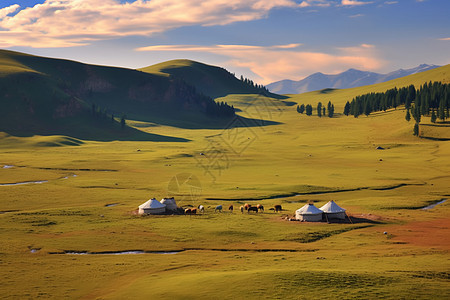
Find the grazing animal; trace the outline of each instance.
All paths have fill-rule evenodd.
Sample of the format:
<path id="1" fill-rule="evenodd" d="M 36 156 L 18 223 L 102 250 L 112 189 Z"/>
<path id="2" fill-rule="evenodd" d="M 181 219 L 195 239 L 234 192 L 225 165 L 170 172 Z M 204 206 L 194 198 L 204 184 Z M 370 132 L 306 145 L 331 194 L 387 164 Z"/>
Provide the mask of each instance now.
<path id="1" fill-rule="evenodd" d="M 260 204 L 259 205 L 258 203 L 257 208 L 259 211 L 264 212 L 264 206 Z"/>
<path id="2" fill-rule="evenodd" d="M 249 214 L 250 211 L 254 211 L 254 212 L 258 213 L 258 208 L 256 207 L 249 207 L 247 211 Z"/>
<path id="3" fill-rule="evenodd" d="M 215 208 L 215 212 L 220 211 L 218 212 L 222 212 L 222 207 L 223 209 L 222 205 L 217 205 Z"/>
<path id="4" fill-rule="evenodd" d="M 189 215 L 196 214 L 197 212 L 197 208 L 188 208 L 184 210 L 185 214 L 185 215 Z"/>
<path id="5" fill-rule="evenodd" d="M 280 205 L 276 205 L 274 206 L 275 212 L 281 212 L 282 210 L 282 206 Z"/>
<path id="6" fill-rule="evenodd" d="M 247 210 L 251 207 L 251 204 L 246 203 L 244 206 L 244 209 Z"/>
<path id="7" fill-rule="evenodd" d="M 240 210 L 242 214 L 244 210 L 244 206 L 240 206 Z"/>
<path id="8" fill-rule="evenodd" d="M 203 215 L 204 212 L 204 208 L 205 209 L 203 205 L 199 205 L 198 207 L 199 213 L 200 211 Z"/>
<path id="9" fill-rule="evenodd" d="M 232 203 L 230 206 L 229 204 L 228 210 L 231 212 L 233 212 L 234 207 Z"/>

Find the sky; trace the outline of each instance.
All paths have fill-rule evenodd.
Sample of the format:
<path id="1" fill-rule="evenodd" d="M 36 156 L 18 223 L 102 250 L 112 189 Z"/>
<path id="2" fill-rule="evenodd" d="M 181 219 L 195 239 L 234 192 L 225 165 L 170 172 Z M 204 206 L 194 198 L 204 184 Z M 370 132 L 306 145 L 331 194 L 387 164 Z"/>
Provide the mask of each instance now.
<path id="1" fill-rule="evenodd" d="M 299 80 L 315 72 L 334 74 L 353 68 L 366 71 L 385 73 L 402 68 L 411 68 L 423 63 L 439 65 L 450 64 L 450 0 L 107 0 L 0 0 L 0 48 L 49 57 L 69 59 L 87 63 L 134 68 L 140 68 L 173 59 L 190 59 L 209 64 L 223 67 L 239 76 L 243 75 L 261 85 L 285 79 Z"/>

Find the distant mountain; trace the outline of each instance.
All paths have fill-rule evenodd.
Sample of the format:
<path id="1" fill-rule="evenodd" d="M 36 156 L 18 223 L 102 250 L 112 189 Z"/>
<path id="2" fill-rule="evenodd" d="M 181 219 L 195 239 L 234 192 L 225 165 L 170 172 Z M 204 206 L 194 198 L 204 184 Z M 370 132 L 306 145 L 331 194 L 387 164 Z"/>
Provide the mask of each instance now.
<path id="1" fill-rule="evenodd" d="M 417 67 L 409 69 L 400 69 L 386 74 L 382 74 L 351 69 L 336 75 L 329 75 L 321 73 L 315 73 L 299 81 L 285 80 L 274 82 L 266 86 L 271 92 L 281 94 L 297 94 L 329 88 L 340 89 L 351 88 L 380 83 L 417 73 L 437 68 L 440 66 L 421 64 Z"/>
<path id="2" fill-rule="evenodd" d="M 173 60 L 150 66 L 139 69 L 141 71 L 157 75 L 168 76 L 180 79 L 195 87 L 200 92 L 213 98 L 223 97 L 229 94 L 262 94 L 269 97 L 280 98 L 280 96 L 271 93 L 265 88 L 256 84 L 249 80 L 243 78 L 239 79 L 233 74 L 221 67 L 213 66 L 190 60 L 183 59 L 181 60 Z"/>
<path id="3" fill-rule="evenodd" d="M 197 92 L 195 88 L 184 81 L 179 79 L 130 69 L 90 65 L 73 61 L 40 57 L 11 51 L 0 50 L 0 131 L 15 135 L 45 135 L 52 134 L 67 135 L 83 139 L 128 139 L 133 134 L 139 138 L 155 138 L 133 128 L 121 129 L 120 124 L 112 119 L 112 115 L 120 118 L 124 114 L 130 119 L 190 128 L 201 128 L 215 126 L 219 123 L 227 123 L 233 114 L 231 107 L 224 104 L 219 105 L 209 97 Z"/>

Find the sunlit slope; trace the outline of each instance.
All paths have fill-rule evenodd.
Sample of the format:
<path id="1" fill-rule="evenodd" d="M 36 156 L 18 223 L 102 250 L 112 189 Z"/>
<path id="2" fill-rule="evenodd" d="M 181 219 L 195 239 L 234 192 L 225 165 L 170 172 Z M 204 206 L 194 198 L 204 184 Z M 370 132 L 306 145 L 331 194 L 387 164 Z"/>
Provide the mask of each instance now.
<path id="1" fill-rule="evenodd" d="M 319 101 L 326 104 L 330 100 L 337 108 L 336 112 L 341 112 L 347 100 L 350 101 L 356 96 L 374 92 L 384 92 L 389 89 L 396 87 L 399 88 L 411 85 L 412 83 L 417 89 L 426 82 L 430 82 L 438 81 L 444 83 L 450 83 L 450 65 L 446 65 L 435 69 L 415 74 L 378 84 L 342 90 L 327 89 L 295 95 L 289 95 L 291 100 L 298 102 L 300 104 L 312 104 L 314 108 Z"/>
<path id="2" fill-rule="evenodd" d="M 255 94 L 264 93 L 266 96 L 277 97 L 279 96 L 249 85 L 238 79 L 232 74 L 223 68 L 185 59 L 181 59 L 179 60 L 173 60 L 139 69 L 144 72 L 166 76 L 172 76 L 183 80 L 196 87 L 196 89 L 204 94 L 214 98 L 225 96 L 229 94 Z"/>

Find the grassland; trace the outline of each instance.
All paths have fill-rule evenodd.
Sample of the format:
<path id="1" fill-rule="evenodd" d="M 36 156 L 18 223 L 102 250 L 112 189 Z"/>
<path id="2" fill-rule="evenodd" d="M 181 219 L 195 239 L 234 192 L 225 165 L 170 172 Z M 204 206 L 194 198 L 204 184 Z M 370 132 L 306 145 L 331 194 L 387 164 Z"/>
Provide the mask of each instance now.
<path id="1" fill-rule="evenodd" d="M 240 109 L 243 117 L 273 121 L 270 125 L 239 119 L 245 126 L 220 129 L 188 129 L 138 122 L 131 123 L 147 133 L 184 138 L 184 142 L 121 141 L 99 142 L 56 136 L 37 136 L 21 138 L 4 135 L 0 137 L 0 184 L 39 181 L 48 182 L 0 187 L 0 292 L 2 297 L 16 299 L 39 298 L 121 299 L 130 298 L 177 299 L 324 299 L 332 297 L 344 299 L 423 299 L 448 298 L 450 294 L 450 224 L 448 200 L 428 211 L 420 208 L 450 197 L 450 142 L 418 138 L 412 136 L 412 124 L 405 121 L 402 108 L 355 119 L 339 115 L 331 119 L 297 114 L 294 103 L 314 103 L 332 100 L 338 113 L 347 99 L 361 90 L 346 90 L 293 96 L 285 101 L 253 95 L 230 95 L 223 99 Z M 311 201 L 320 206 L 333 199 L 351 215 L 354 224 L 287 222 L 296 209 Z M 151 197 L 161 198 L 173 194 L 181 206 L 204 204 L 208 208 L 203 216 L 136 216 L 136 207 Z M 212 208 L 217 204 L 239 206 L 246 202 L 262 204 L 267 208 L 264 214 L 214 213 Z M 103 253 L 141 249 L 149 253 L 122 255 L 104 254 L 78 255 L 65 252 Z M 278 214 L 267 209 L 275 204 L 283 204 L 284 211 Z M 189 181 L 173 185 L 173 178 L 188 178 L 183 174 L 193 175 Z M 178 252 L 174 255 L 150 252 Z"/>

